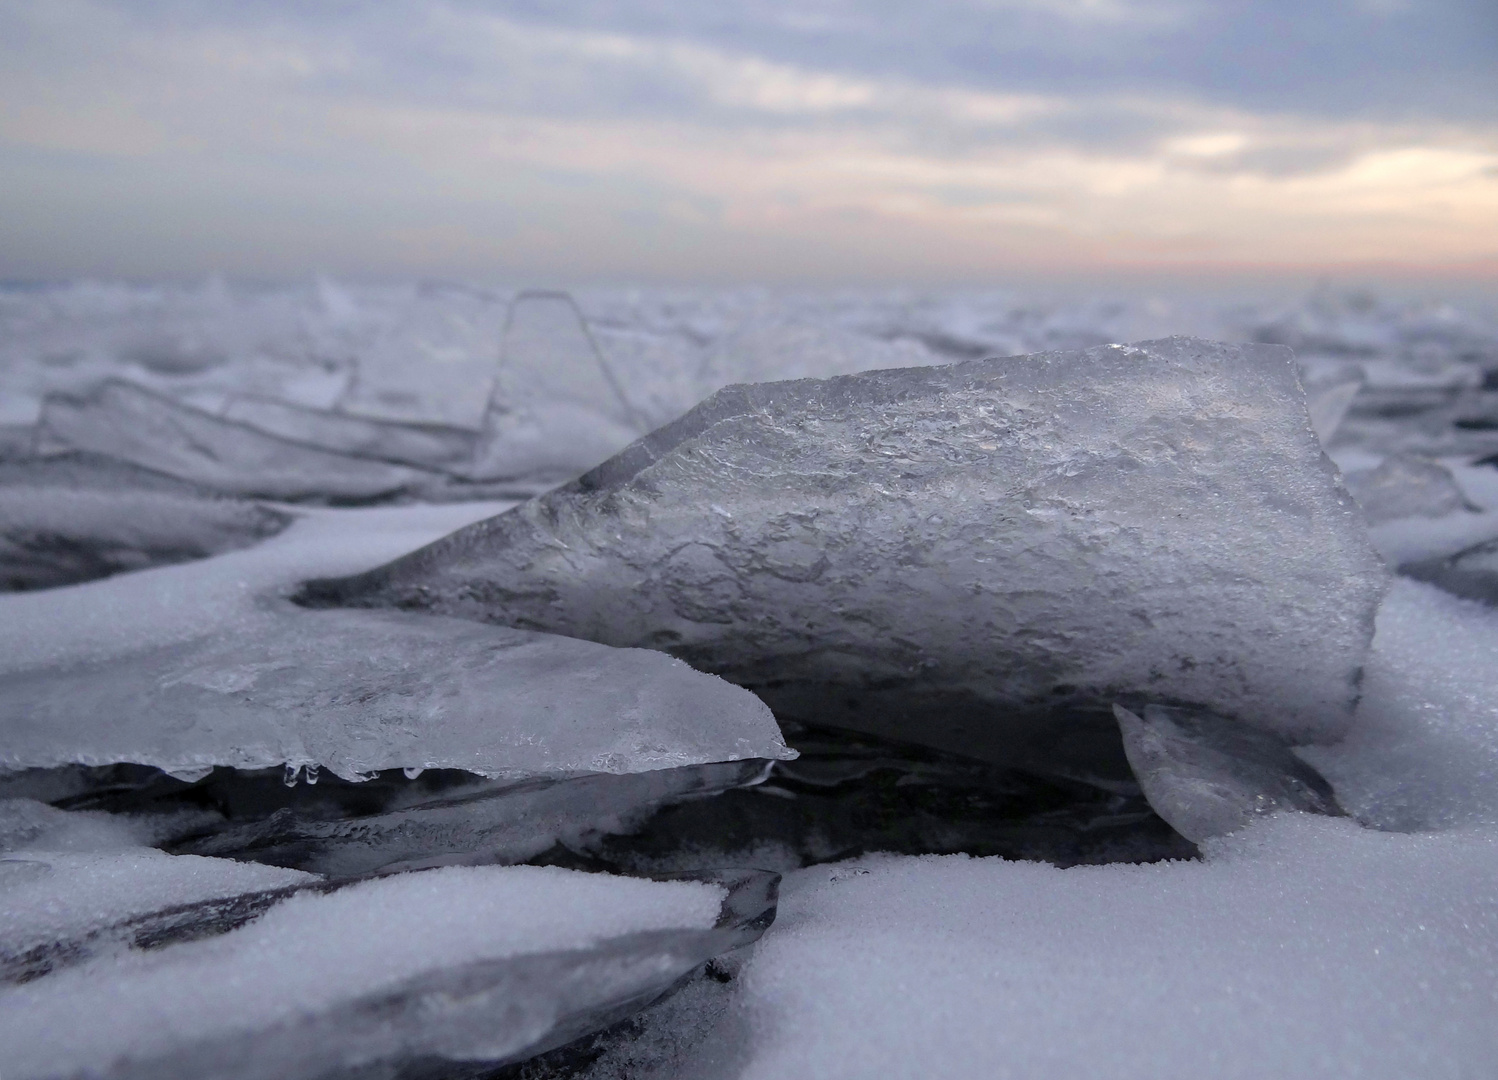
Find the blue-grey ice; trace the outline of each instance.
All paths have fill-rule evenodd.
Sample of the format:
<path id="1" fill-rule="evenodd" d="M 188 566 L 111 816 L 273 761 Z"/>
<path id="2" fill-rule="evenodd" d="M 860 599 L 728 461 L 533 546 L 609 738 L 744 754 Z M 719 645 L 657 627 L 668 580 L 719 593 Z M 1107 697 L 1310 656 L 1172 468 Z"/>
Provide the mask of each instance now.
<path id="1" fill-rule="evenodd" d="M 466 475 L 479 480 L 548 477 L 555 481 L 567 480 L 603 461 L 648 430 L 595 341 L 573 299 L 563 292 L 526 292 L 513 300 L 504 333 L 500 362 L 480 439 Z"/>
<path id="2" fill-rule="evenodd" d="M 60 590 L 0 596 L 0 770 L 120 762 L 150 765 L 188 777 L 214 767 L 318 766 L 349 779 L 390 768 L 454 768 L 496 778 L 634 772 L 787 754 L 771 713 L 754 695 L 652 650 L 622 650 L 561 636 L 398 612 L 315 612 L 295 607 L 280 596 L 311 568 L 377 563 L 472 518 L 483 509 L 431 507 L 374 511 L 314 511 L 259 547 Z"/>
<path id="3" fill-rule="evenodd" d="M 44 403 L 36 444 L 42 454 L 81 451 L 110 457 L 233 495 L 336 503 L 365 503 L 439 485 L 439 477 L 431 471 L 350 455 L 285 439 L 206 412 L 129 382 L 113 379 L 82 395 L 54 395 Z"/>
<path id="4" fill-rule="evenodd" d="M 1234 832 L 1267 814 L 1292 810 L 1338 816 L 1342 814 L 1330 784 L 1276 736 L 1203 711 L 1147 705 L 1140 714 L 1115 703 L 1113 710 L 1121 731 L 1125 753 L 1151 807 L 1179 833 L 1195 844 Z"/>
<path id="5" fill-rule="evenodd" d="M 364 575 L 309 584 L 302 596 L 310 604 L 421 610 L 627 646 L 661 649 L 754 690 L 780 713 L 1002 758 L 1050 740 L 1062 711 L 1130 694 L 1201 706 L 1297 741 L 1336 739 L 1347 728 L 1386 575 L 1356 508 L 1315 438 L 1289 350 L 1176 338 L 1123 346 L 727 388 L 572 484 Z"/>

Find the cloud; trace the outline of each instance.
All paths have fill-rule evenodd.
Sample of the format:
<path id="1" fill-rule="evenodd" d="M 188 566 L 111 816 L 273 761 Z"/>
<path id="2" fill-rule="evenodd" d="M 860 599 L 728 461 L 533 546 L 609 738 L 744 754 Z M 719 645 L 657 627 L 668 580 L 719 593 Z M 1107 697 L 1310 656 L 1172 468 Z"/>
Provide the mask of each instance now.
<path id="1" fill-rule="evenodd" d="M 1485 47 L 1467 43 L 1424 58 L 1391 43 L 1395 31 L 1428 46 L 1472 11 L 1452 2 L 1414 9 L 1363 0 L 1317 6 L 1184 0 L 970 0 L 933 6 L 887 2 L 570 4 L 563 13 L 522 4 L 226 5 L 47 0 L 0 11 L 0 226 L 10 237 L 0 267 L 9 276 L 111 267 L 153 273 L 216 268 L 294 273 L 298 260 L 335 269 L 477 271 L 677 275 L 880 274 L 981 273 L 1030 265 L 1205 261 L 1229 265 L 1498 260 L 1498 125 L 1490 101 L 1442 106 L 1452 84 L 1493 79 L 1468 61 Z M 1346 40 L 1330 62 L 1310 64 L 1336 27 Z M 1363 96 L 1345 108 L 1346 78 L 1362 64 Z M 1424 71 L 1426 88 L 1394 105 L 1388 87 L 1413 85 Z M 1437 60 L 1448 69 L 1445 84 L 1428 76 Z"/>

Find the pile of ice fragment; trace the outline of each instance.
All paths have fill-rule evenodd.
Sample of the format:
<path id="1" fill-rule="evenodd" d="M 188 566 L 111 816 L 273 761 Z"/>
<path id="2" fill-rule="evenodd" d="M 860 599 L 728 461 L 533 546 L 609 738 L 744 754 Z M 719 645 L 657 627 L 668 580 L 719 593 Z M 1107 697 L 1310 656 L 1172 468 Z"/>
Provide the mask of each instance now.
<path id="1" fill-rule="evenodd" d="M 666 652 L 753 689 L 779 713 L 1053 770 L 1089 767 L 1078 710 L 1109 702 L 1127 696 L 1198 704 L 1296 740 L 1328 740 L 1345 732 L 1385 575 L 1357 513 L 1312 435 L 1292 360 L 1284 349 L 1173 339 L 1131 346 L 729 388 L 574 483 L 362 576 L 309 583 L 304 604 L 416 609 Z"/>
<path id="2" fill-rule="evenodd" d="M 339 453 L 316 446 L 289 441 L 216 416 L 123 381 L 108 381 L 86 397 L 49 397 L 37 425 L 39 454 L 83 451 L 120 460 L 230 494 L 286 500 L 306 500 L 338 504 L 367 503 L 442 485 L 439 475 L 403 465 Z"/>
<path id="3" fill-rule="evenodd" d="M 245 394 L 231 399 L 220 413 L 223 418 L 293 442 L 308 444 L 345 454 L 432 469 L 452 468 L 464 465 L 473 457 L 477 433 L 471 430 L 430 423 L 402 422 L 318 409 Z"/>
<path id="4" fill-rule="evenodd" d="M 85 452 L 154 471 L 224 494 L 335 504 L 359 504 L 397 499 L 472 499 L 517 491 L 532 492 L 574 476 L 609 456 L 648 429 L 590 334 L 579 309 L 567 294 L 523 293 L 509 304 L 503 334 L 492 341 L 497 362 L 464 389 L 483 403 L 471 426 L 344 410 L 344 399 L 357 399 L 358 377 L 329 410 L 324 404 L 267 395 L 252 387 L 206 397 L 170 382 L 225 364 L 148 366 L 156 380 L 120 369 L 50 391 L 42 402 L 34 426 L 16 426 L 19 446 L 5 458 Z"/>
<path id="5" fill-rule="evenodd" d="M 468 473 L 476 479 L 528 476 L 566 480 L 610 456 L 648 430 L 589 333 L 577 306 L 566 293 L 523 292 L 511 306 L 504 337 L 501 360 L 485 420 L 485 428 Z"/>

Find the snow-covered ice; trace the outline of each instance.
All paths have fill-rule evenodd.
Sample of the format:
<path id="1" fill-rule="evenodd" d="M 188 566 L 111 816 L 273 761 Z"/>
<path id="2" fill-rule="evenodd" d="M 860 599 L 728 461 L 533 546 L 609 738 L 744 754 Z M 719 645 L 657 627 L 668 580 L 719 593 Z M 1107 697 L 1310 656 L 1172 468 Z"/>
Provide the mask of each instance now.
<path id="1" fill-rule="evenodd" d="M 368 1024 L 320 1025 L 314 1021 L 345 1003 L 378 1011 L 380 993 L 389 995 L 424 975 L 481 966 L 482 962 L 585 950 L 611 939 L 657 931 L 705 931 L 717 922 L 725 892 L 720 886 L 697 882 L 655 882 L 537 867 L 452 867 L 357 884 L 326 895 L 293 895 L 247 926 L 205 941 L 176 944 L 148 953 L 103 958 L 0 992 L 0 1043 L 6 1047 L 6 1075 L 21 1078 L 79 1075 L 193 1075 L 266 1075 L 231 1037 L 241 1035 L 280 1042 L 280 1077 L 325 1075 L 329 1064 L 348 1068 L 389 1056 L 388 1039 L 353 1040 Z M 560 1019 L 543 986 L 516 980 L 489 988 L 488 1015 L 455 1026 L 442 1012 L 474 1008 L 457 982 L 426 1005 L 427 1051 L 447 1049 L 453 1057 L 504 1057 L 543 1037 Z M 656 967 L 681 961 L 664 951 Z M 471 1030 L 480 1018 L 489 1020 L 488 1030 Z M 615 981 L 642 974 L 623 970 Z"/>
<path id="2" fill-rule="evenodd" d="M 1106 1076 L 1113 1080 L 1186 1080 L 1305 1076 L 1459 1080 L 1487 1075 L 1498 1052 L 1498 838 L 1490 830 L 1401 835 L 1368 831 L 1347 820 L 1294 815 L 1271 818 L 1210 848 L 1204 862 L 1058 869 L 1041 864 L 955 857 L 891 858 L 798 871 L 786 880 L 777 922 L 745 970 L 738 1006 L 684 1075 L 762 1078 L 1010 1078 Z"/>
<path id="3" fill-rule="evenodd" d="M 0 289 L 0 541 L 33 590 L 0 597 L 0 760 L 121 762 L 0 774 L 0 1071 L 4 1076 L 247 1077 L 464 1076 L 603 1032 L 538 1068 L 601 1078 L 810 1076 L 1481 1077 L 1498 1051 L 1498 608 L 1479 602 L 1498 534 L 1498 325 L 1469 309 L 1324 291 L 1292 302 L 1022 297 L 998 292 L 591 289 L 566 297 L 438 282 L 356 285 L 323 279 L 295 286 L 67 284 Z M 814 654 L 818 679 L 876 662 L 922 688 L 940 682 L 918 639 L 977 600 L 930 587 L 996 542 L 971 492 L 995 492 L 1022 509 L 982 602 L 1016 612 L 1015 588 L 1072 589 L 1078 566 L 1119 569 L 1117 604 L 1088 593 L 1063 619 L 1002 641 L 991 664 L 1119 653 L 1115 641 L 1182 643 L 1215 624 L 1217 653 L 1262 670 L 1223 711 L 1293 736 L 1347 734 L 1294 752 L 1236 723 L 1161 711 L 1213 679 L 1169 670 L 1116 702 L 1134 715 L 1173 718 L 1168 768 L 1135 767 L 1146 794 L 1171 817 L 1160 779 L 1223 797 L 1232 813 L 1196 829 L 1203 857 L 1146 808 L 1129 777 L 1029 776 L 961 755 L 993 749 L 954 738 L 950 754 L 811 724 L 785 724 L 806 755 L 790 762 L 771 716 L 749 694 L 650 651 L 767 632 L 738 609 L 748 582 L 775 631 L 822 641 L 847 614 L 817 597 L 847 536 L 830 514 L 796 517 L 801 500 L 846 506 L 846 493 L 817 486 L 891 450 L 868 440 L 765 491 L 766 470 L 733 473 L 753 423 L 759 464 L 839 433 L 836 401 L 809 420 L 761 403 L 716 417 L 712 437 L 645 441 L 578 487 L 496 520 L 575 549 L 527 548 L 547 595 L 449 594 L 440 603 L 525 609 L 517 629 L 416 611 L 306 610 L 287 600 L 305 579 L 355 576 L 507 510 L 500 501 L 334 510 L 317 501 L 466 499 L 563 480 L 690 409 L 721 384 L 906 368 L 850 383 L 936 379 L 954 361 L 1092 348 L 1109 395 L 1083 409 L 1087 373 L 1037 390 L 1048 361 L 1010 360 L 1027 397 L 1005 420 L 1036 438 L 975 487 L 933 487 L 916 535 L 952 542 L 921 564 L 892 549 L 879 589 L 915 597 L 854 646 Z M 1144 362 L 1103 345 L 1175 334 L 1293 346 L 1298 364 L 1266 378 L 1255 348 L 1214 397 L 1202 371 L 1139 379 Z M 735 890 L 614 875 L 721 866 L 731 858 L 790 868 L 777 923 L 747 952 L 774 913 L 772 875 L 756 874 L 756 900 L 729 919 Z M 945 469 L 947 388 L 893 474 Z M 1383 582 L 1367 540 L 1398 575 L 1378 606 L 1371 651 L 1343 648 Z M 648 560 L 589 573 L 578 540 L 605 549 L 625 536 Z M 1317 805 L 1314 772 L 1328 779 L 1348 817 L 1253 811 Z M 877 855 L 792 869 L 881 847 L 902 851 L 1003 851 L 1016 859 Z M 1055 725 L 1072 744 L 1118 736 L 1106 698 L 1095 728 Z M 646 524 L 734 555 L 651 548 Z M 1274 694 L 1301 683 L 1324 694 L 1298 714 Z M 269 762 L 329 766 L 351 780 L 304 768 L 291 788 Z M 874 511 L 857 522 L 866 545 L 893 527 Z M 856 718 L 857 708 L 830 698 L 811 720 Z M 1040 690 L 1109 680 L 1048 671 Z M 1316 439 L 1363 504 L 1339 496 Z M 558 622 L 552 599 L 608 619 Z M 602 635 L 625 616 L 645 629 L 626 642 Z M 1058 537 L 1075 543 L 1068 558 L 1039 558 Z M 1087 455 L 1105 435 L 1128 453 Z M 650 516 L 587 515 L 628 504 Z"/>

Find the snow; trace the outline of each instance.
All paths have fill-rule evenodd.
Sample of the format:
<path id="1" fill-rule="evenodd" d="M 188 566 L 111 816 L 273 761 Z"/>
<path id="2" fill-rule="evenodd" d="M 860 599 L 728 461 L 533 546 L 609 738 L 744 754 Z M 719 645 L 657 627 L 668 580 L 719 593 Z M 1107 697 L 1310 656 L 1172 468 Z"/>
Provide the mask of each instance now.
<path id="1" fill-rule="evenodd" d="M 777 926 L 761 942 L 743 977 L 737 1044 L 731 1024 L 701 1055 L 746 1080 L 787 1077 L 1019 1078 L 1104 1075 L 1113 1080 L 1198 1080 L 1312 1075 L 1396 1080 L 1485 1076 L 1498 1050 L 1498 837 L 1488 830 L 1402 836 L 1368 831 L 1349 821 L 1297 815 L 1272 818 L 1212 847 L 1205 862 L 1071 868 L 960 857 L 886 858 L 796 872 L 785 881 Z"/>
<path id="2" fill-rule="evenodd" d="M 1333 747 L 1307 748 L 1300 751 L 1330 779 L 1348 811 L 1377 828 L 1407 830 L 1447 829 L 1479 825 L 1498 826 L 1498 609 L 1453 597 L 1430 585 L 1402 579 L 1395 582 L 1378 615 L 1377 632 L 1365 675 L 1357 722 L 1346 740 Z"/>
<path id="3" fill-rule="evenodd" d="M 879 858 L 794 872 L 784 882 L 778 921 L 747 967 L 738 1004 L 682 1075 L 1001 1078 L 1092 1074 L 1153 1080 L 1318 1075 L 1372 1080 L 1487 1076 L 1498 1045 L 1498 769 L 1498 611 L 1400 579 L 1382 604 L 1354 732 L 1338 745 L 1299 750 L 1327 775 L 1355 820 L 1292 814 L 1270 816 L 1229 837 L 1206 842 L 1204 862 L 1070 868 L 962 857 Z"/>
<path id="4" fill-rule="evenodd" d="M 204 900 L 236 896 L 249 891 L 298 885 L 316 880 L 315 876 L 294 870 L 191 855 L 174 856 L 145 847 L 115 852 L 61 852 L 29 849 L 7 854 L 0 862 L 0 954 L 14 955 L 53 942 L 74 939 L 137 915 Z"/>
<path id="5" fill-rule="evenodd" d="M 172 945 L 161 950 L 103 958 L 0 993 L 0 1044 L 6 1047 L 6 1076 L 20 1078 L 99 1071 L 122 1059 L 149 1059 L 181 1046 L 272 1027 L 441 969 L 479 961 L 582 948 L 622 935 L 655 930 L 706 929 L 715 924 L 725 892 L 721 886 L 697 882 L 656 882 L 537 867 L 451 867 L 353 885 L 327 895 L 303 894 L 286 900 L 249 925 L 209 940 Z"/>

